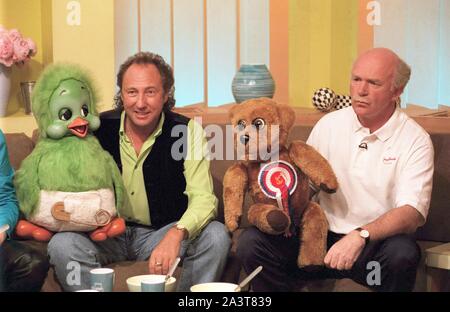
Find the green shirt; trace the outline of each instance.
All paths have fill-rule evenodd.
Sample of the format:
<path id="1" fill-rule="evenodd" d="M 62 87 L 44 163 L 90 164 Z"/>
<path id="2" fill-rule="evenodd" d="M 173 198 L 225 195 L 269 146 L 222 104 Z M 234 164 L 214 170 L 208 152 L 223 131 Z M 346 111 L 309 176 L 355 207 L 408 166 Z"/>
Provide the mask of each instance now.
<path id="1" fill-rule="evenodd" d="M 213 187 L 212 178 L 209 169 L 209 161 L 204 157 L 202 152 L 206 147 L 206 140 L 203 129 L 196 121 L 190 120 L 188 124 L 188 151 L 186 159 L 184 161 L 184 174 L 186 181 L 186 189 L 184 193 L 188 198 L 188 205 L 187 209 L 181 218 L 177 223 L 186 227 L 189 233 L 189 238 L 193 240 L 199 233 L 210 221 L 216 217 L 218 201 L 213 192 Z M 162 132 L 162 128 L 165 118 L 164 112 L 161 116 L 160 120 L 155 130 L 147 139 L 143 144 L 139 155 L 137 155 L 131 141 L 126 134 L 124 130 L 125 112 L 122 112 L 119 132 L 120 142 L 120 153 L 122 164 L 122 174 L 123 180 L 126 190 L 125 203 L 119 214 L 127 220 L 146 225 L 151 225 L 151 217 L 149 212 L 148 195 L 145 188 L 143 172 L 143 164 L 146 158 L 149 154 L 156 139 Z"/>

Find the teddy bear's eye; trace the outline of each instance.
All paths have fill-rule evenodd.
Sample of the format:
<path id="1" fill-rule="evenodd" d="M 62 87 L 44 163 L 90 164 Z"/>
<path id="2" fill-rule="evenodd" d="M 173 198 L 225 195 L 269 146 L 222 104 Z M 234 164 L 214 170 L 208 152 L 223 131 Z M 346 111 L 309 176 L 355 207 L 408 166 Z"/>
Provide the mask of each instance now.
<path id="1" fill-rule="evenodd" d="M 64 108 L 60 110 L 58 114 L 60 120 L 66 121 L 70 119 L 72 116 L 72 111 L 70 109 Z"/>
<path id="2" fill-rule="evenodd" d="M 263 128 L 264 128 L 265 124 L 265 122 L 262 118 L 258 118 L 254 120 L 253 120 L 252 124 L 256 127 L 257 130 L 259 130 Z"/>
<path id="3" fill-rule="evenodd" d="M 246 126 L 246 122 L 243 120 L 239 120 L 237 124 L 237 125 L 239 131 L 243 131 L 244 130 Z"/>

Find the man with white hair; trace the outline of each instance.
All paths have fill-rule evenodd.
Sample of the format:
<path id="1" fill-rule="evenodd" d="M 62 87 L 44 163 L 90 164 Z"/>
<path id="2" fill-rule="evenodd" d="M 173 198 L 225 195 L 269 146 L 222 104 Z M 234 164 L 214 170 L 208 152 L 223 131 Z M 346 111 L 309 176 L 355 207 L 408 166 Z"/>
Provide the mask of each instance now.
<path id="1" fill-rule="evenodd" d="M 335 194 L 318 193 L 317 198 L 325 212 L 329 223 L 328 251 L 324 261 L 326 269 L 317 274 L 323 277 L 349 278 L 380 291 L 411 291 L 414 287 L 417 268 L 420 258 L 420 250 L 412 234 L 425 222 L 429 208 L 432 186 L 434 150 L 429 135 L 414 121 L 398 108 L 399 99 L 409 79 L 411 71 L 408 65 L 389 49 L 377 48 L 364 52 L 355 62 L 352 69 L 350 88 L 353 106 L 325 115 L 314 127 L 307 142 L 321 153 L 330 163 L 338 179 L 339 187 Z M 295 258 L 290 255 L 295 242 L 277 243 L 276 249 L 286 256 L 279 258 L 278 267 L 270 267 L 270 263 L 261 262 L 265 255 L 271 256 L 275 253 L 273 248 L 264 250 L 261 237 L 239 242 L 242 247 L 256 245 L 249 250 L 239 249 L 246 271 L 260 264 L 269 265 L 253 284 L 255 290 L 285 290 Z"/>

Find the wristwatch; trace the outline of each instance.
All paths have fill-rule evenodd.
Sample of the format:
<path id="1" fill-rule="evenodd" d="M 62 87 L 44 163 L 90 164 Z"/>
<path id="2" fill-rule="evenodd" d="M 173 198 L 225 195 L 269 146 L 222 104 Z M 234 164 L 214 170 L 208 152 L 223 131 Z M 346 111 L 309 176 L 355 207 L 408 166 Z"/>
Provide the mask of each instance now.
<path id="1" fill-rule="evenodd" d="M 364 238 L 365 242 L 365 246 L 366 245 L 369 243 L 370 239 L 370 235 L 369 231 L 360 227 L 359 227 L 355 230 L 359 231 L 359 233 L 360 237 Z"/>

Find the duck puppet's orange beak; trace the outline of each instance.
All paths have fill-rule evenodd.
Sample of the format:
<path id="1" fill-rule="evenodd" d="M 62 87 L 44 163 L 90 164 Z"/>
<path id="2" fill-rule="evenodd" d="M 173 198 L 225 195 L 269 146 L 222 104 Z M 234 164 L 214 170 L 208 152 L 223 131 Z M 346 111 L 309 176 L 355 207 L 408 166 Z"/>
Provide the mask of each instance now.
<path id="1" fill-rule="evenodd" d="M 68 129 L 75 135 L 81 138 L 83 138 L 87 135 L 88 131 L 88 127 L 89 123 L 85 120 L 80 117 L 77 117 L 73 122 L 69 124 Z"/>

